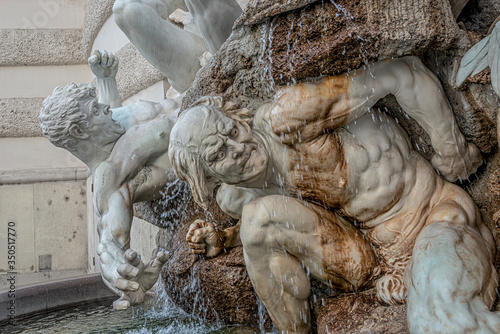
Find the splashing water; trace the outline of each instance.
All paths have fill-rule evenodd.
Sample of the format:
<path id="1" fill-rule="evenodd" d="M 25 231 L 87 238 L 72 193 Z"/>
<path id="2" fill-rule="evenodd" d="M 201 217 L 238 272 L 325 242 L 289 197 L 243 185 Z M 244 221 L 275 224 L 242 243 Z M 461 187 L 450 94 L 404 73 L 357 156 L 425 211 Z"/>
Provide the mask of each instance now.
<path id="1" fill-rule="evenodd" d="M 230 327 L 219 324 L 206 325 L 200 320 L 186 313 L 169 301 L 164 292 L 160 291 L 153 300 L 139 306 L 132 307 L 125 311 L 116 311 L 112 309 L 110 300 L 88 305 L 83 305 L 36 316 L 25 319 L 14 325 L 0 327 L 0 333 L 20 334 L 57 333 L 67 334 L 82 333 L 88 334 L 107 333 L 134 334 L 244 334 L 267 333 L 262 325 L 260 330 L 241 327 Z M 265 310 L 262 305 L 263 315 Z"/>

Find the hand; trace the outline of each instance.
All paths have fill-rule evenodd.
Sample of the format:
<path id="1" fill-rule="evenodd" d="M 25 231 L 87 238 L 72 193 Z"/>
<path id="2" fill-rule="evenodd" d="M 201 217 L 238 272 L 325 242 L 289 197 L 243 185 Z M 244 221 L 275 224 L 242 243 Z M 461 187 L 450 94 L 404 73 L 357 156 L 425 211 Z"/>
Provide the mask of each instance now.
<path id="1" fill-rule="evenodd" d="M 189 246 L 195 254 L 203 254 L 207 257 L 214 257 L 218 255 L 223 251 L 224 247 L 224 233 L 215 229 L 214 225 L 198 219 L 193 223 L 191 224 L 188 232 L 186 238 Z"/>
<path id="2" fill-rule="evenodd" d="M 180 23 L 185 26 L 190 23 L 194 20 L 191 14 L 191 13 L 184 11 L 181 9 L 176 9 L 173 13 L 169 15 L 169 19 L 177 23 Z"/>
<path id="3" fill-rule="evenodd" d="M 163 266 L 169 258 L 167 254 L 159 251 L 155 258 L 145 265 L 139 258 L 136 251 L 129 249 L 125 252 L 125 257 L 126 263 L 121 264 L 117 270 L 120 276 L 113 285 L 122 292 L 122 296 L 112 304 L 116 310 L 122 310 L 126 309 L 131 305 L 139 304 L 143 302 L 147 291 L 153 287 L 157 280 Z"/>
<path id="4" fill-rule="evenodd" d="M 104 51 L 95 50 L 92 56 L 88 58 L 88 63 L 92 72 L 96 77 L 101 78 L 115 78 L 118 70 L 118 62 L 119 64 L 118 58 L 111 53 Z"/>
<path id="5" fill-rule="evenodd" d="M 454 182 L 458 180 L 466 180 L 472 173 L 476 172 L 478 167 L 483 163 L 482 155 L 478 148 L 474 144 L 466 143 L 458 153 L 456 147 L 454 153 L 442 156 L 436 153 L 431 159 L 431 163 L 440 173 L 445 179 L 451 182 Z"/>

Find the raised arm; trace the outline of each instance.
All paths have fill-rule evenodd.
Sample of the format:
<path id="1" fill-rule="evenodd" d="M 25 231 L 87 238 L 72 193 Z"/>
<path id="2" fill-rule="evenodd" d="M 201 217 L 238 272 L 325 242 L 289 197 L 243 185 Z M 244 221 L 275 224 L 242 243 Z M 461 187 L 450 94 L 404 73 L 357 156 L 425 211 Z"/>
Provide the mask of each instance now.
<path id="1" fill-rule="evenodd" d="M 478 148 L 467 142 L 458 128 L 453 112 L 437 77 L 424 66 L 418 58 L 408 57 L 405 58 L 381 61 L 350 73 L 328 78 L 312 83 L 305 83 L 285 88 L 279 93 L 277 101 L 270 113 L 271 127 L 286 145 L 312 140 L 324 133 L 355 120 L 367 112 L 380 98 L 392 93 L 405 112 L 416 120 L 429 135 L 436 153 L 431 162 L 449 182 L 459 178 L 466 179 L 483 162 Z"/>
<path id="2" fill-rule="evenodd" d="M 88 58 L 88 63 L 93 73 L 96 77 L 98 98 L 99 103 L 110 105 L 111 108 L 118 108 L 122 106 L 115 78 L 118 70 L 118 58 L 111 53 L 104 51 L 95 50 L 92 56 Z"/>

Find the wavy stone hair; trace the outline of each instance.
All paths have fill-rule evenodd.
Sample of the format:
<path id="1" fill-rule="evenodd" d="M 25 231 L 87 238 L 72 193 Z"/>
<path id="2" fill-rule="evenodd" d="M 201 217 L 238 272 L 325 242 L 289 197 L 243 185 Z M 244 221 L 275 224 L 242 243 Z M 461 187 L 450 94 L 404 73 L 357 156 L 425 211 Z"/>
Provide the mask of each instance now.
<path id="1" fill-rule="evenodd" d="M 76 124 L 84 128 L 88 127 L 87 114 L 79 112 L 79 101 L 88 97 L 92 98 L 96 97 L 95 86 L 83 83 L 79 84 L 70 83 L 64 87 L 59 87 L 55 88 L 52 94 L 43 101 L 39 117 L 40 125 L 44 136 L 54 145 L 60 147 L 70 149 L 74 148 L 75 142 L 69 134 L 69 129 L 72 124 Z"/>
<path id="2" fill-rule="evenodd" d="M 205 114 L 204 123 L 215 113 L 220 112 L 243 125 L 249 132 L 251 131 L 250 124 L 254 114 L 248 109 L 236 109 L 234 104 L 230 103 L 224 104 L 221 97 L 202 97 L 194 103 L 180 115 L 178 120 L 171 133 L 170 142 L 168 152 L 170 161 L 173 169 L 178 178 L 189 183 L 195 200 L 199 205 L 206 209 L 213 197 L 214 188 L 222 182 L 215 181 L 215 178 L 207 174 L 199 150 L 199 145 L 193 141 L 191 136 L 187 135 L 178 129 L 177 125 L 181 123 L 183 116 L 185 117 L 187 113 L 197 110 L 201 111 Z"/>

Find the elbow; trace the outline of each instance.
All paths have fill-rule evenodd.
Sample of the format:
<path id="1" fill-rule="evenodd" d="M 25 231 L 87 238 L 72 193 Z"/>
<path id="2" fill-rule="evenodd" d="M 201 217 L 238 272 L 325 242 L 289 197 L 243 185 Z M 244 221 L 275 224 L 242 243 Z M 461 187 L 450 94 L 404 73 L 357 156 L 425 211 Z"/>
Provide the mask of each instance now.
<path id="1" fill-rule="evenodd" d="M 398 77 L 400 89 L 409 89 L 413 90 L 417 88 L 422 89 L 431 89 L 433 90 L 440 89 L 441 85 L 439 80 L 422 62 L 418 57 L 411 56 L 400 59 L 395 68 Z"/>

